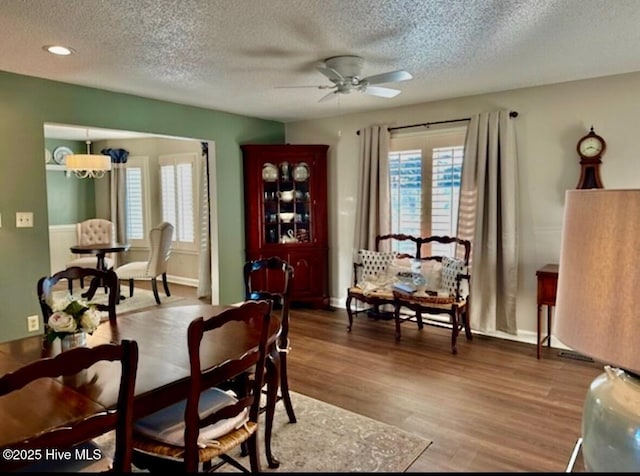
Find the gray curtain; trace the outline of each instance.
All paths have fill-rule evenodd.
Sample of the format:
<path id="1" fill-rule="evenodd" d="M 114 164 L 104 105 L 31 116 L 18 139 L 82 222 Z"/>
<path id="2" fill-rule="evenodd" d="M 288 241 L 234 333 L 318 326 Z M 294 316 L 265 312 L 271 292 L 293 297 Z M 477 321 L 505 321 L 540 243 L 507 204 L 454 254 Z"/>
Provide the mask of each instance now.
<path id="1" fill-rule="evenodd" d="M 390 135 L 386 125 L 374 125 L 359 131 L 360 137 L 360 145 L 354 243 L 354 255 L 360 249 L 375 250 L 375 239 L 376 235 L 391 233 L 390 181 L 389 176 L 389 162 L 388 158 Z"/>
<path id="2" fill-rule="evenodd" d="M 111 157 L 110 185 L 110 210 L 111 216 L 110 218 L 114 225 L 115 233 L 114 240 L 119 243 L 127 243 L 127 237 L 126 200 L 126 176 L 125 165 L 128 159 L 129 152 L 124 149 L 116 149 L 107 148 L 100 152 Z M 116 260 L 119 258 L 115 256 Z"/>
<path id="3" fill-rule="evenodd" d="M 211 279 L 211 255 L 210 242 L 211 238 L 210 223 L 209 182 L 209 155 L 207 142 L 202 142 L 202 160 L 196 162 L 199 164 L 200 190 L 198 201 L 198 205 L 200 212 L 200 227 L 199 225 L 200 238 L 198 279 L 197 298 L 212 298 Z"/>
<path id="4" fill-rule="evenodd" d="M 489 332 L 498 330 L 512 334 L 517 334 L 516 311 L 516 298 L 518 282 L 518 199 L 517 158 L 514 121 L 510 118 L 509 111 L 500 111 L 478 114 L 471 118 L 467 133 L 462 175 L 458 236 L 472 241 L 470 318 L 473 329 Z"/>

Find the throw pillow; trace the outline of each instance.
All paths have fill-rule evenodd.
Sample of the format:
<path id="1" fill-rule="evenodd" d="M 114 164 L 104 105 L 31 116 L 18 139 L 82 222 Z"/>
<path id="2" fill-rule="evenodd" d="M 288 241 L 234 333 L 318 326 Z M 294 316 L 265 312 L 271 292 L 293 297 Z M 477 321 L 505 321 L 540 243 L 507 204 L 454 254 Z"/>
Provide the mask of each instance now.
<path id="1" fill-rule="evenodd" d="M 380 252 L 361 249 L 359 251 L 360 261 L 363 265 L 362 274 L 362 279 L 368 279 L 375 278 L 382 275 L 396 256 L 396 252 Z"/>
<path id="2" fill-rule="evenodd" d="M 441 288 L 442 276 L 442 265 L 439 261 L 433 260 L 426 260 L 422 262 L 421 272 L 426 281 L 426 289 L 430 291 L 437 291 Z"/>
<path id="3" fill-rule="evenodd" d="M 442 264 L 442 279 L 441 288 L 453 296 L 455 296 L 457 287 L 457 276 L 460 274 L 467 274 L 467 266 L 465 265 L 463 260 L 447 257 L 443 257 Z M 468 285 L 466 279 L 461 282 L 460 292 L 462 298 L 466 298 L 468 295 Z"/>
<path id="4" fill-rule="evenodd" d="M 394 257 L 387 267 L 387 273 L 390 278 L 395 279 L 402 276 L 410 276 L 412 271 L 411 267 L 412 259 L 408 258 L 402 258 Z"/>

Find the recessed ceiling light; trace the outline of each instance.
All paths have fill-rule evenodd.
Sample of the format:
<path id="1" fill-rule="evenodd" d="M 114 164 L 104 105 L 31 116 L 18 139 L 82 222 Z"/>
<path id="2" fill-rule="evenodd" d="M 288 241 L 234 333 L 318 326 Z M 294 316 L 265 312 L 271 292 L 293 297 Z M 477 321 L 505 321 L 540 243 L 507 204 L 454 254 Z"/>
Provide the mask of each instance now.
<path id="1" fill-rule="evenodd" d="M 47 51 L 53 54 L 63 56 L 71 55 L 74 51 L 73 49 L 67 47 L 55 45 L 51 45 L 53 46 L 44 46 L 43 48 Z"/>

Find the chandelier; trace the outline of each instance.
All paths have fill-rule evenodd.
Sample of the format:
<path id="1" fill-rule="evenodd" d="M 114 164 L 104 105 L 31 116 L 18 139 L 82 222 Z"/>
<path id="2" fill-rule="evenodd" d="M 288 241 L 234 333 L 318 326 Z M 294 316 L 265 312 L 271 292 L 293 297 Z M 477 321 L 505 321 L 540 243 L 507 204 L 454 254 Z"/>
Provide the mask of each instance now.
<path id="1" fill-rule="evenodd" d="M 87 140 L 85 141 L 87 146 L 87 154 L 74 154 L 66 156 L 65 161 L 66 170 L 74 173 L 79 178 L 102 178 L 107 171 L 111 170 L 111 157 L 107 155 L 103 155 L 91 154 L 91 142 L 88 138 L 88 129 L 87 132 Z"/>

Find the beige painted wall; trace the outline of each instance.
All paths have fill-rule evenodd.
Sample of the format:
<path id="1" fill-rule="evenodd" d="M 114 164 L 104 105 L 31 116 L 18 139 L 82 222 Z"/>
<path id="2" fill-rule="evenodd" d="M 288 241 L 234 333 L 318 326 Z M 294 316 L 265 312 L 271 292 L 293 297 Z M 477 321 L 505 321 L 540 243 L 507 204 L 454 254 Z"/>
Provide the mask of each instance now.
<path id="1" fill-rule="evenodd" d="M 516 110 L 520 115 L 515 118 L 519 166 L 520 242 L 519 290 L 517 304 L 518 339 L 535 343 L 536 321 L 536 269 L 547 263 L 558 262 L 565 191 L 576 187 L 579 175 L 579 162 L 576 151 L 576 143 L 592 126 L 608 142 L 601 169 L 601 175 L 605 188 L 640 188 L 640 154 L 632 148 L 640 132 L 638 117 L 640 113 L 640 72 L 587 80 L 454 99 L 406 107 L 383 109 L 378 111 L 286 124 L 286 143 L 329 143 L 329 200 L 331 293 L 333 305 L 343 308 L 351 276 L 352 243 L 356 192 L 356 171 L 359 144 L 356 130 L 374 124 L 403 125 L 468 117 L 473 114 L 500 109 Z M 394 101 L 380 99 L 381 106 Z"/>
<path id="2" fill-rule="evenodd" d="M 201 154 L 201 142 L 196 140 L 160 138 L 139 138 L 141 139 L 112 140 L 96 141 L 95 150 L 101 150 L 105 148 L 122 148 L 129 151 L 129 156 L 146 156 L 149 160 L 149 196 L 151 208 L 150 217 L 150 225 L 154 226 L 162 222 L 161 196 L 158 157 L 162 155 L 186 153 L 195 153 L 199 158 Z M 168 274 L 172 280 L 179 281 L 183 284 L 197 285 L 198 275 L 198 263 L 199 255 L 197 251 L 182 251 L 173 249 L 168 267 Z M 97 216 L 109 217 L 109 189 L 107 180 L 96 180 L 96 208 Z M 120 264 L 137 260 L 147 260 L 149 249 L 133 248 L 125 254 Z M 200 234 L 196 232 L 196 239 L 199 240 Z M 108 197 L 102 200 L 97 197 Z M 197 217 L 196 224 L 200 223 Z"/>

